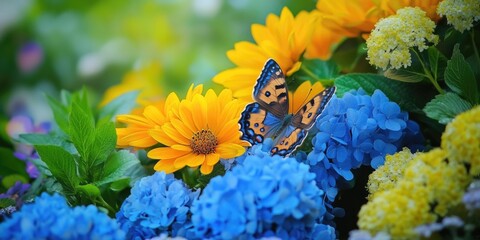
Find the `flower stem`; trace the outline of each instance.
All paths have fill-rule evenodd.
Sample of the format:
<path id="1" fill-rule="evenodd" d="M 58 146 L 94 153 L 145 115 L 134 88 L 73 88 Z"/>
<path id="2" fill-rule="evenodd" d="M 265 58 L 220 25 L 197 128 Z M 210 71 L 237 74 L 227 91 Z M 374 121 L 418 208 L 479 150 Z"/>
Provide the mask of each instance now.
<path id="1" fill-rule="evenodd" d="M 474 32 L 472 29 L 471 34 L 471 39 L 475 55 L 476 61 L 477 59 L 477 64 L 479 64 L 480 66 L 480 57 L 476 44 L 474 37 Z"/>
<path id="2" fill-rule="evenodd" d="M 97 200 L 100 206 L 104 207 L 105 208 L 111 213 L 115 214 L 116 212 L 116 210 L 112 207 L 100 196 L 97 199 Z"/>
<path id="3" fill-rule="evenodd" d="M 321 82 L 323 84 L 321 85 L 325 85 L 329 86 L 333 85 L 333 80 L 323 80 L 318 77 L 318 76 L 305 66 L 305 64 L 302 64 L 300 68 L 302 70 L 310 77 L 315 81 L 317 82 Z"/>
<path id="4" fill-rule="evenodd" d="M 430 81 L 434 86 L 439 93 L 443 93 L 444 92 L 442 88 L 439 85 L 436 78 L 435 79 L 430 71 L 425 65 L 423 61 L 423 60 L 418 52 L 414 49 L 411 50 L 416 54 L 416 55 L 420 62 L 424 71 L 425 75 Z"/>

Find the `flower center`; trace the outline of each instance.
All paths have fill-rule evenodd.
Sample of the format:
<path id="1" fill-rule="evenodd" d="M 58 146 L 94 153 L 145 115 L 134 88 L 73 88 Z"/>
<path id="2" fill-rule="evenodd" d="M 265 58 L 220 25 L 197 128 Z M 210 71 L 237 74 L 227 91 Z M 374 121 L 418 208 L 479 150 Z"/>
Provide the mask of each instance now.
<path id="1" fill-rule="evenodd" d="M 218 142 L 216 136 L 209 130 L 202 129 L 202 130 L 195 133 L 194 134 L 191 139 L 190 145 L 194 153 L 199 154 L 209 154 L 215 152 L 215 147 L 217 146 Z"/>

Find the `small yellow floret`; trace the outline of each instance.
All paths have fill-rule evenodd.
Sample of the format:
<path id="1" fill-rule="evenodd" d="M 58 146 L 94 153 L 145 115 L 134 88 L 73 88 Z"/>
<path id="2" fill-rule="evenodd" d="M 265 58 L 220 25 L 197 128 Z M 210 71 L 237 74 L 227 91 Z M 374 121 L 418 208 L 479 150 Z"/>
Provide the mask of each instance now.
<path id="1" fill-rule="evenodd" d="M 446 16 L 448 23 L 452 25 L 457 30 L 463 33 L 463 31 L 468 30 L 473 27 L 473 22 L 480 20 L 480 0 L 443 0 L 439 5 L 437 11 L 440 16 Z"/>

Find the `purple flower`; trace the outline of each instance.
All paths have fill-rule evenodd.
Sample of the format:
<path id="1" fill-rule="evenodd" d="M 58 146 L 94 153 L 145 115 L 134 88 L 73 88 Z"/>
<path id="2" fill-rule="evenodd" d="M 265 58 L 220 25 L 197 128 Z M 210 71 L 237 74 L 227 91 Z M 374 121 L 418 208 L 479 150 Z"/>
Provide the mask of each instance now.
<path id="1" fill-rule="evenodd" d="M 30 184 L 25 184 L 20 181 L 17 181 L 14 185 L 9 188 L 6 193 L 1 193 L 0 195 L 0 199 L 6 198 L 10 198 L 16 202 L 15 206 L 16 208 L 20 208 L 21 207 L 23 203 L 23 199 L 22 198 L 23 196 L 27 191 L 30 187 Z"/>
<path id="2" fill-rule="evenodd" d="M 7 125 L 7 132 L 9 136 L 13 139 L 18 139 L 20 134 L 31 133 L 48 133 L 51 128 L 50 123 L 46 122 L 40 124 L 36 126 L 31 118 L 24 115 L 18 115 L 11 118 Z M 15 151 L 14 156 L 26 163 L 26 171 L 31 178 L 37 178 L 40 174 L 37 168 L 31 161 L 31 159 L 39 159 L 38 155 L 32 146 L 22 143 L 14 142 L 15 147 Z"/>

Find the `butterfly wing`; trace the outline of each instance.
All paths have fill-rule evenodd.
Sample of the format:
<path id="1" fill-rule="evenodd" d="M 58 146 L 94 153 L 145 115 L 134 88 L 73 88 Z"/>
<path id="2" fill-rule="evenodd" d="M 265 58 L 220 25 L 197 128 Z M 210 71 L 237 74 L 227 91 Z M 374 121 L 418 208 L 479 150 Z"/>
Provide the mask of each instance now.
<path id="1" fill-rule="evenodd" d="M 265 109 L 258 103 L 254 102 L 255 103 L 248 104 L 245 109 L 242 113 L 239 121 L 240 127 L 242 134 L 241 139 L 250 142 L 253 146 L 253 144 L 262 143 L 266 137 L 270 137 L 278 130 L 281 125 L 280 122 L 281 120 L 269 112 Z"/>
<path id="2" fill-rule="evenodd" d="M 262 143 L 265 138 L 275 136 L 279 133 L 284 118 L 288 112 L 288 92 L 284 75 L 280 67 L 273 59 L 268 59 L 254 87 L 253 96 L 256 102 L 247 105 L 245 109 L 242 113 L 239 122 L 242 135 L 241 139 L 250 142 L 251 144 Z"/>
<path id="3" fill-rule="evenodd" d="M 325 90 L 319 94 L 314 97 L 301 108 L 292 118 L 292 122 L 280 136 L 276 141 L 275 145 L 270 152 L 273 154 L 277 154 L 283 156 L 287 156 L 295 150 L 299 146 L 302 144 L 308 134 L 308 130 L 312 127 L 314 122 L 322 112 L 336 90 L 334 86 Z"/>
<path id="4" fill-rule="evenodd" d="M 255 101 L 259 103 L 262 107 L 273 114 L 279 118 L 283 118 L 288 112 L 289 105 L 288 100 L 288 91 L 285 76 L 280 67 L 273 59 L 269 59 L 265 64 L 260 76 L 259 77 L 254 88 L 253 96 Z"/>
<path id="5" fill-rule="evenodd" d="M 275 146 L 271 149 L 271 155 L 276 154 L 282 156 L 287 156 L 291 153 L 299 146 L 302 144 L 308 133 L 308 131 L 304 129 L 298 127 L 296 128 L 291 125 L 289 125 L 276 141 L 276 142 Z"/>
<path id="6" fill-rule="evenodd" d="M 293 126 L 308 130 L 312 127 L 314 123 L 325 107 L 335 92 L 337 87 L 331 87 L 326 89 L 319 94 L 314 97 L 309 101 L 293 116 L 292 123 Z"/>

